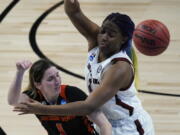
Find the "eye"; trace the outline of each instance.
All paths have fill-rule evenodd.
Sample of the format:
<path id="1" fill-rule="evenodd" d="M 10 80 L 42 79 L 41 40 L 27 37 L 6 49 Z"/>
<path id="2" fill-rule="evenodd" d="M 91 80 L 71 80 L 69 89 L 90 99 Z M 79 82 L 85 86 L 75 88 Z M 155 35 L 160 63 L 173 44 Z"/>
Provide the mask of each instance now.
<path id="1" fill-rule="evenodd" d="M 109 37 L 113 37 L 115 36 L 111 33 L 108 33 Z"/>
<path id="2" fill-rule="evenodd" d="M 117 32 L 113 31 L 111 31 L 108 33 L 110 37 L 116 37 L 117 36 Z"/>
<path id="3" fill-rule="evenodd" d="M 53 79 L 53 77 L 51 76 L 46 80 L 48 81 L 52 81 Z"/>
<path id="4" fill-rule="evenodd" d="M 99 32 L 100 34 L 104 34 L 106 31 L 103 29 L 102 28 Z"/>
<path id="5" fill-rule="evenodd" d="M 56 75 L 56 77 L 60 77 L 58 72 Z"/>

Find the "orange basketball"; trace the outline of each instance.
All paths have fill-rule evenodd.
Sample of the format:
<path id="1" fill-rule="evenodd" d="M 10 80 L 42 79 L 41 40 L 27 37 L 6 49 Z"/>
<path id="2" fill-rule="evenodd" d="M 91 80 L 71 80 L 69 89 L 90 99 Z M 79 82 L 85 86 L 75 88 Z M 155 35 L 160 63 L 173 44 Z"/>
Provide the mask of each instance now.
<path id="1" fill-rule="evenodd" d="M 138 24 L 133 34 L 133 40 L 136 47 L 140 52 L 146 55 L 151 56 L 155 56 L 160 54 L 166 50 L 169 44 L 170 39 L 170 35 L 168 30 L 166 26 L 162 23 L 160 21 L 154 20 L 146 20 Z"/>

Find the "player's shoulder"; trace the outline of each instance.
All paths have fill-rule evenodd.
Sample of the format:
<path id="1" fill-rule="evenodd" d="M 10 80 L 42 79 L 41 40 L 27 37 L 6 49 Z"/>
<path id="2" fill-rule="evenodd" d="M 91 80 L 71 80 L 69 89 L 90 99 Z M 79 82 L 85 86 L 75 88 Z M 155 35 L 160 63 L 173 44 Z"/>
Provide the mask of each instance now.
<path id="1" fill-rule="evenodd" d="M 27 95 L 28 97 L 32 98 L 36 95 L 35 94 L 32 90 L 26 90 L 22 92 L 24 93 L 23 94 Z"/>
<path id="2" fill-rule="evenodd" d="M 85 100 L 87 96 L 85 92 L 79 88 L 75 86 L 73 86 L 67 85 L 66 88 L 66 92 L 65 92 L 67 99 L 71 102 L 83 100 Z"/>

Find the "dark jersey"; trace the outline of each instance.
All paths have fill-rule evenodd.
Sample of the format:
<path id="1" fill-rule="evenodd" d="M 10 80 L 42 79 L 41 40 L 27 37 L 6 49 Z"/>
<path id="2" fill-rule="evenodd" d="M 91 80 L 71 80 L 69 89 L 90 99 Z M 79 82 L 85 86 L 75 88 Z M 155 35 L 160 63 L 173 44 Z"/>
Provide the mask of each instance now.
<path id="1" fill-rule="evenodd" d="M 91 122 L 84 116 L 58 116 L 40 115 L 36 115 L 36 116 L 40 121 L 43 127 L 47 130 L 48 134 L 49 135 L 98 135 L 93 126 Z M 65 104 L 71 102 L 79 101 L 81 100 L 85 100 L 87 96 L 83 91 L 76 87 L 64 85 L 61 85 L 61 91 L 56 104 L 59 105 Z M 42 103 L 42 104 L 46 104 L 49 105 L 49 104 L 44 98 L 39 91 L 37 95 L 34 99 L 34 97 L 31 92 L 32 91 L 25 91 L 24 93 L 28 95 L 29 97 Z"/>

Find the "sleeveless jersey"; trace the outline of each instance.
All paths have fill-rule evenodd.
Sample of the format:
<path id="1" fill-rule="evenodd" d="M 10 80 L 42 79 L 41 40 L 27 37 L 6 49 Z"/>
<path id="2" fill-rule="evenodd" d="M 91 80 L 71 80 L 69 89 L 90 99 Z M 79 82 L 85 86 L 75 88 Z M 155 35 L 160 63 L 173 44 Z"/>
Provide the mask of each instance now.
<path id="1" fill-rule="evenodd" d="M 40 115 L 36 115 L 36 116 L 39 120 L 44 128 L 47 130 L 48 134 L 49 135 L 98 135 L 93 126 L 92 122 L 89 121 L 87 117 L 83 116 L 58 116 Z M 66 104 L 67 103 L 76 101 L 85 100 L 87 96 L 86 94 L 76 87 L 71 86 L 61 85 L 60 94 L 57 101 L 56 105 Z M 24 93 L 28 95 L 29 97 L 42 103 L 43 104 L 49 105 L 49 104 L 44 98 L 40 92 L 41 91 L 38 91 L 38 95 L 34 99 L 31 91 L 25 91 Z"/>
<path id="2" fill-rule="evenodd" d="M 101 107 L 101 109 L 109 120 L 115 120 L 129 118 L 133 116 L 134 118 L 135 119 L 136 119 L 136 115 L 142 108 L 141 103 L 136 94 L 137 91 L 134 84 L 134 79 L 133 77 L 132 82 L 128 88 L 124 88 L 123 90 L 119 90 L 115 96 L 113 97 Z M 97 88 L 100 84 L 103 77 L 103 73 L 107 71 L 105 70 L 108 70 L 109 66 L 117 62 L 118 61 L 125 61 L 132 65 L 131 59 L 130 59 L 126 53 L 126 52 L 121 51 L 113 55 L 107 59 L 101 62 L 98 62 L 99 50 L 99 48 L 97 47 L 95 48 L 94 48 L 88 53 L 88 57 L 87 64 L 85 68 L 85 72 L 87 84 L 87 86 L 89 90 L 89 92 L 91 92 Z"/>

